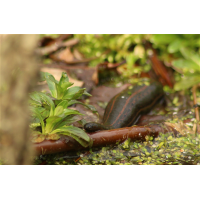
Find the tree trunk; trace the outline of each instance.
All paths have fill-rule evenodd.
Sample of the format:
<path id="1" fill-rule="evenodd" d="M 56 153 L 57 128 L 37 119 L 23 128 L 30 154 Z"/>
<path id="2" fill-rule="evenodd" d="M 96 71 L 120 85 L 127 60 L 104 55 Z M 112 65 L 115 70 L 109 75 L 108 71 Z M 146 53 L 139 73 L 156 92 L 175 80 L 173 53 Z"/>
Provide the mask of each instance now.
<path id="1" fill-rule="evenodd" d="M 33 148 L 29 139 L 29 125 L 30 117 L 28 105 L 28 94 L 32 89 L 37 80 L 39 73 L 39 68 L 36 62 L 36 56 L 34 55 L 34 51 L 37 43 L 38 35 L 18 35 L 0 35 L 0 158 L 4 164 L 31 164 L 31 159 L 33 155 Z"/>

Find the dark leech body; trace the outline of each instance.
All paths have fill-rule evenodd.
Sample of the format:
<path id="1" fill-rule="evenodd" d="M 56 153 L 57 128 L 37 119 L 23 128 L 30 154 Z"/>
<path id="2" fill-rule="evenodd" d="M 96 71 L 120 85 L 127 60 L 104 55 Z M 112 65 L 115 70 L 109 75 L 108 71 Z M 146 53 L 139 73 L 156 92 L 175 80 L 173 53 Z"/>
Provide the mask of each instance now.
<path id="1" fill-rule="evenodd" d="M 92 123 L 87 123 L 84 128 L 88 131 L 92 131 L 106 129 L 113 129 L 125 127 L 133 125 L 137 123 L 137 122 L 143 113 L 144 114 L 148 113 L 151 109 L 158 101 L 163 95 L 162 85 L 156 82 L 154 82 L 149 85 L 150 86 L 144 85 L 141 86 L 137 85 L 130 89 L 128 88 L 115 96 L 111 99 L 106 108 L 105 111 L 103 119 L 103 125 L 96 123 L 95 124 L 93 128 L 92 127 Z M 88 126 L 90 126 L 89 130 Z"/>

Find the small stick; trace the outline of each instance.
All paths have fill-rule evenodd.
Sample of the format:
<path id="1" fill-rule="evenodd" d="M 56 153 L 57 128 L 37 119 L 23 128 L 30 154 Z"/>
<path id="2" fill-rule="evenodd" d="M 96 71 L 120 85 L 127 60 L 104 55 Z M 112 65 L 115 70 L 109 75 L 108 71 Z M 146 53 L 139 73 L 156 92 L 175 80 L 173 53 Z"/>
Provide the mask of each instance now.
<path id="1" fill-rule="evenodd" d="M 91 139 L 93 142 L 93 146 L 91 147 L 100 147 L 118 143 L 119 142 L 123 142 L 127 139 L 129 138 L 133 141 L 145 141 L 145 137 L 148 135 L 150 136 L 157 137 L 160 133 L 173 132 L 175 136 L 178 132 L 172 127 L 167 125 L 160 124 L 158 125 L 141 126 L 137 126 L 122 128 L 109 130 L 105 130 L 93 133 L 88 135 Z M 36 155 L 42 155 L 55 153 L 67 151 L 75 151 L 83 149 L 88 149 L 80 145 L 77 141 L 70 137 L 66 136 L 61 136 L 63 137 L 56 141 L 48 140 L 46 140 L 40 143 L 33 144 L 35 150 Z"/>
<path id="2" fill-rule="evenodd" d="M 196 132 L 194 133 L 199 133 L 200 131 L 199 120 L 200 122 L 199 117 L 199 107 L 197 107 L 199 106 L 195 107 L 195 114 L 197 122 L 193 129 L 196 129 L 194 131 Z M 194 85 L 192 89 L 193 97 L 193 102 L 195 106 L 197 103 L 196 90 L 198 86 L 199 88 L 200 84 L 197 85 Z"/>

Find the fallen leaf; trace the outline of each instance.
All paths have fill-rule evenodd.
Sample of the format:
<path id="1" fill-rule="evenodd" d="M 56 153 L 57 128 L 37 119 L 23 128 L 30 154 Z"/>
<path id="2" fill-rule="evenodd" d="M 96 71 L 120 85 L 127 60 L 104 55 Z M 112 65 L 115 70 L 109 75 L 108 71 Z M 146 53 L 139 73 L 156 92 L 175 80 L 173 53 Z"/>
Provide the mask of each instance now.
<path id="1" fill-rule="evenodd" d="M 46 138 L 48 140 L 56 140 L 60 139 L 60 136 L 57 134 L 50 134 L 52 135 L 47 135 Z"/>
<path id="2" fill-rule="evenodd" d="M 62 73 L 62 72 L 66 72 L 67 73 L 69 78 L 69 82 L 70 82 L 74 83 L 72 87 L 75 86 L 77 86 L 82 87 L 83 85 L 83 81 L 81 81 L 71 78 L 67 72 L 68 71 L 66 71 L 62 69 L 54 68 L 49 68 L 43 67 L 45 68 L 41 68 L 41 71 L 50 73 L 51 74 L 55 77 L 55 79 L 59 81 L 61 77 Z"/>
<path id="3" fill-rule="evenodd" d="M 40 143 L 45 140 L 46 137 L 43 135 L 37 135 L 39 136 L 35 136 L 30 140 L 34 143 Z"/>
<path id="4" fill-rule="evenodd" d="M 84 59 L 84 55 L 81 53 L 75 48 L 73 52 L 74 56 L 77 60 L 83 60 Z"/>
<path id="5" fill-rule="evenodd" d="M 182 135 L 185 135 L 189 133 L 192 134 L 194 134 L 194 131 L 193 131 L 185 124 L 181 121 L 180 121 L 177 123 L 164 122 L 165 124 L 172 127 Z"/>
<path id="6" fill-rule="evenodd" d="M 75 38 L 68 40 L 64 42 L 60 40 L 54 41 L 52 41 L 52 44 L 48 46 L 42 47 L 36 49 L 36 53 L 40 55 L 47 55 L 54 52 L 55 51 L 56 51 L 62 47 L 70 47 L 75 45 L 78 44 L 79 40 Z"/>
<path id="7" fill-rule="evenodd" d="M 72 53 L 70 48 L 69 47 L 56 53 L 51 56 L 50 57 L 55 60 L 57 61 L 61 61 L 70 62 L 75 60 L 75 58 Z"/>

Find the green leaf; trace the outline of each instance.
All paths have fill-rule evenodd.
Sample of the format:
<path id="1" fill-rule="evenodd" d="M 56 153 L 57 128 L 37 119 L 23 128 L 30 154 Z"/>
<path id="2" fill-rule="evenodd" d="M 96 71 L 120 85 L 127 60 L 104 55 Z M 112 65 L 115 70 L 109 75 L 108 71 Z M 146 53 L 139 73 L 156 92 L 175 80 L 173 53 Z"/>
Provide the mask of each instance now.
<path id="1" fill-rule="evenodd" d="M 75 94 L 74 95 L 72 98 L 73 99 L 80 99 L 84 92 L 85 92 L 85 88 L 81 89 L 80 88 L 79 92 L 78 92 Z"/>
<path id="2" fill-rule="evenodd" d="M 65 109 L 61 106 L 57 106 L 54 111 L 54 116 L 58 116 L 62 114 L 64 110 Z"/>
<path id="3" fill-rule="evenodd" d="M 84 139 L 84 140 L 89 142 L 90 141 L 90 137 L 88 136 L 86 132 L 79 128 L 71 126 L 65 126 L 67 127 L 63 127 L 59 129 L 65 132 L 68 132 L 74 135 L 76 135 L 76 136 L 81 138 Z"/>
<path id="4" fill-rule="evenodd" d="M 66 73 L 64 72 L 63 72 L 59 82 L 59 86 L 60 85 L 62 89 L 66 89 L 74 84 L 74 83 L 69 82 L 69 79 Z"/>
<path id="5" fill-rule="evenodd" d="M 195 71 L 193 70 L 200 71 L 200 67 L 194 62 L 191 60 L 182 59 L 178 59 L 173 61 L 172 60 L 172 65 L 178 68 L 181 68 L 187 71 L 192 71 L 190 72 L 194 71 L 193 72 Z"/>
<path id="6" fill-rule="evenodd" d="M 35 115 L 32 115 L 31 118 L 31 124 L 39 124 L 39 126 L 41 126 L 39 118 Z"/>
<path id="7" fill-rule="evenodd" d="M 53 75 L 49 75 L 48 78 L 49 79 L 53 82 L 59 84 L 59 82 L 55 79 Z"/>
<path id="8" fill-rule="evenodd" d="M 168 51 L 169 53 L 173 53 L 178 52 L 182 45 L 182 40 L 178 39 L 170 43 L 168 47 Z"/>
<path id="9" fill-rule="evenodd" d="M 49 116 L 53 116 L 55 108 L 54 102 L 52 101 L 50 97 L 45 94 L 41 92 L 38 93 L 40 96 L 47 104 L 48 105 L 50 106 L 50 112 Z"/>
<path id="10" fill-rule="evenodd" d="M 79 142 L 82 146 L 86 147 L 90 144 L 91 140 L 90 142 L 90 137 L 88 136 L 86 132 L 85 132 L 81 129 L 76 127 L 70 126 L 65 126 L 67 127 L 62 127 L 58 129 L 55 130 L 54 133 L 57 133 L 70 136 L 72 137 Z"/>
<path id="11" fill-rule="evenodd" d="M 29 99 L 28 101 L 29 105 L 36 107 L 42 106 L 42 104 L 32 99 Z"/>
<path id="12" fill-rule="evenodd" d="M 42 129 L 42 133 L 45 133 L 45 127 L 43 119 L 40 113 L 41 112 L 38 112 L 37 108 L 31 108 L 31 110 L 33 113 L 34 116 L 35 114 L 40 121 Z"/>
<path id="13" fill-rule="evenodd" d="M 187 59 L 192 61 L 196 63 L 196 65 L 198 65 L 200 69 L 200 55 L 184 47 L 183 47 L 181 48 L 180 49 L 180 50 L 183 56 Z"/>
<path id="14" fill-rule="evenodd" d="M 62 86 L 63 83 L 69 82 L 69 80 L 68 76 L 66 72 L 62 72 L 61 78 L 60 79 L 59 84 Z"/>
<path id="15" fill-rule="evenodd" d="M 83 95 L 89 96 L 93 96 L 90 94 L 86 91 L 84 91 Z"/>
<path id="16" fill-rule="evenodd" d="M 38 92 L 33 92 L 29 94 L 30 98 L 41 105 L 42 105 L 42 100 Z"/>
<path id="17" fill-rule="evenodd" d="M 48 118 L 47 117 L 46 122 L 45 133 L 47 134 L 51 134 L 51 133 L 55 128 L 56 124 L 61 121 L 62 121 L 62 118 L 57 116 L 52 116 Z"/>
<path id="18" fill-rule="evenodd" d="M 80 104 L 86 107 L 92 111 L 94 113 L 98 114 L 98 113 L 95 107 L 91 105 L 87 105 L 79 101 L 75 100 L 71 100 L 70 102 L 69 100 L 68 106 L 75 104 Z"/>
<path id="19" fill-rule="evenodd" d="M 77 99 L 81 97 L 85 90 L 85 88 L 81 89 L 81 88 L 77 86 L 73 86 L 75 87 L 68 88 L 66 92 L 64 94 L 63 99 L 69 99 L 69 100 L 73 99 Z"/>
<path id="20" fill-rule="evenodd" d="M 38 92 L 39 95 L 44 102 L 48 104 L 47 105 L 54 107 L 54 103 L 50 97 L 44 93 L 40 92 Z"/>
<path id="21" fill-rule="evenodd" d="M 70 125 L 75 122 L 80 120 L 81 118 L 82 117 L 75 115 L 77 116 L 75 116 L 69 115 L 71 116 L 63 117 L 62 120 L 57 123 L 56 124 L 54 127 L 54 131 L 53 132 L 50 133 L 53 134 L 54 134 L 54 132 L 56 133 L 56 129 L 60 128 L 67 125 Z"/>
<path id="22" fill-rule="evenodd" d="M 164 144 L 164 142 L 161 142 L 158 146 L 160 149 Z"/>
<path id="23" fill-rule="evenodd" d="M 38 107 L 36 108 L 37 110 L 41 115 L 43 119 L 47 118 L 49 115 L 49 110 L 48 110 L 43 107 Z"/>
<path id="24" fill-rule="evenodd" d="M 67 83 L 63 83 L 61 87 L 65 90 L 69 87 L 73 85 L 75 83 L 67 82 L 69 83 L 65 82 Z"/>
<path id="25" fill-rule="evenodd" d="M 42 72 L 41 70 L 40 75 L 40 82 L 45 81 L 48 76 L 51 75 L 51 74 L 47 72 Z"/>
<path id="26" fill-rule="evenodd" d="M 63 95 L 64 95 L 64 91 L 59 84 L 55 83 L 55 85 L 57 93 L 57 99 L 62 99 Z"/>
<path id="27" fill-rule="evenodd" d="M 187 89 L 199 83 L 200 83 L 200 74 L 194 74 L 191 76 L 185 76 L 185 77 L 180 80 L 182 81 L 177 82 L 174 86 L 174 90 L 178 91 L 182 90 Z"/>
<path id="28" fill-rule="evenodd" d="M 126 58 L 127 64 L 129 68 L 132 68 L 137 58 L 136 57 L 133 53 L 132 53 L 128 54 L 128 56 Z"/>
<path id="29" fill-rule="evenodd" d="M 75 122 L 79 121 L 83 118 L 79 115 L 77 116 L 78 115 L 73 116 L 69 115 L 71 116 L 67 116 L 65 119 L 66 123 L 66 125 L 70 125 Z"/>
<path id="30" fill-rule="evenodd" d="M 179 37 L 178 35 L 174 34 L 153 34 L 150 40 L 155 44 L 158 45 L 168 44 L 178 39 Z"/>
<path id="31" fill-rule="evenodd" d="M 57 94 L 56 83 L 50 79 L 50 75 L 48 78 L 46 78 L 47 83 L 51 93 L 54 98 L 57 98 Z"/>
<path id="32" fill-rule="evenodd" d="M 72 134 L 68 132 L 61 132 L 60 134 L 69 136 L 73 138 L 84 147 L 86 148 L 86 147 L 90 146 L 91 140 L 88 142 L 79 137 L 77 137 L 77 136 Z"/>
<path id="33" fill-rule="evenodd" d="M 62 106 L 64 110 L 65 109 L 68 107 L 68 100 L 63 100 L 56 106 Z"/>
<path id="34" fill-rule="evenodd" d="M 64 115 L 65 116 L 73 114 L 78 115 L 83 115 L 83 114 L 76 110 L 68 109 L 64 109 L 63 113 Z"/>

